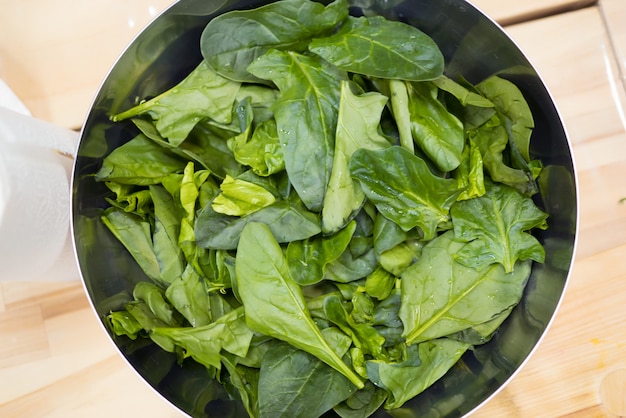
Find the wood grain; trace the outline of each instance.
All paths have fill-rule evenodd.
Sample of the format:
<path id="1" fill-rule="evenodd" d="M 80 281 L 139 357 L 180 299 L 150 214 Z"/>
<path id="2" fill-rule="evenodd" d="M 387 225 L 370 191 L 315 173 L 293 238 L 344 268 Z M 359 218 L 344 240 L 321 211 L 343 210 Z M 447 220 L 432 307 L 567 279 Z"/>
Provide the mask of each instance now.
<path id="1" fill-rule="evenodd" d="M 626 368 L 626 328 L 624 322 L 626 295 L 626 205 L 619 202 L 626 194 L 626 131 L 623 105 L 626 101 L 623 81 L 626 41 L 626 33 L 621 27 L 626 19 L 623 0 L 601 0 L 599 5 L 506 27 L 541 73 L 555 99 L 568 129 L 576 160 L 580 197 L 580 234 L 577 255 L 569 286 L 559 313 L 539 348 L 510 384 L 476 413 L 475 417 L 615 417 L 603 404 L 600 396 L 603 379 L 613 371 Z M 77 279 L 54 283 L 0 282 L 0 417 L 176 417 L 181 415 L 148 387 L 125 363 L 100 327 Z M 127 26 L 124 4 L 136 7 L 137 22 L 147 20 L 149 2 L 93 1 L 88 6 L 73 2 L 68 10 L 73 17 L 58 14 L 51 0 L 5 0 L 0 20 L 3 35 L 16 32 L 16 46 L 7 49 L 7 40 L 0 37 L 0 78 L 8 74 L 35 114 L 68 127 L 80 124 L 100 80 L 133 32 Z M 476 4 L 497 14 L 519 3 L 541 5 L 553 2 L 476 0 Z M 26 28 L 47 28 L 46 35 L 31 33 L 14 22 L 6 26 L 7 8 L 21 17 Z M 103 41 L 104 34 L 116 33 L 115 39 Z M 79 62 L 74 55 L 77 50 L 85 54 Z M 102 57 L 95 57 L 94 44 Z"/>

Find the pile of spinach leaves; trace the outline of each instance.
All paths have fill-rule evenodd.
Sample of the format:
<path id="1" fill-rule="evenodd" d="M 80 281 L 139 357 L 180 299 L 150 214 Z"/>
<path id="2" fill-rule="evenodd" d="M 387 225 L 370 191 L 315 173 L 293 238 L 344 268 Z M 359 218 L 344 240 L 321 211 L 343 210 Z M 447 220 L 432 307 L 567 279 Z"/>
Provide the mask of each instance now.
<path id="1" fill-rule="evenodd" d="M 444 58 L 434 41 L 415 27 L 376 16 L 349 16 L 346 0 L 336 0 L 326 6 L 310 0 L 283 0 L 252 10 L 231 11 L 212 19 L 199 39 L 204 60 L 178 85 L 111 118 L 136 125 L 136 137 L 109 153 L 95 177 L 112 191 L 101 219 L 132 255 L 148 277 L 134 288 L 134 300 L 107 317 L 115 335 L 149 339 L 167 351 L 202 364 L 253 417 L 317 417 L 332 409 L 341 417 L 367 417 L 379 408 L 396 409 L 441 378 L 469 348 L 488 341 L 521 298 L 533 262 L 544 261 L 544 249 L 531 230 L 547 227 L 546 216 L 532 201 L 541 164 L 530 159 L 529 146 L 534 119 L 518 87 L 496 75 L 474 84 L 444 76 Z"/>

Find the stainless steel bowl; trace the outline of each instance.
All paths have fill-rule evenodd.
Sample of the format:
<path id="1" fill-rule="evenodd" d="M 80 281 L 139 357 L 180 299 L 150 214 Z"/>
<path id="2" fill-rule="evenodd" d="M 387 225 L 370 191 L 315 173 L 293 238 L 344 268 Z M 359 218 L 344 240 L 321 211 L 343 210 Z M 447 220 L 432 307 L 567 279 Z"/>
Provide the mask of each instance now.
<path id="1" fill-rule="evenodd" d="M 504 387 L 526 361 L 540 342 L 556 312 L 567 284 L 577 235 L 577 186 L 570 145 L 560 117 L 546 86 L 522 52 L 499 26 L 465 0 L 355 0 L 356 5 L 393 19 L 399 19 L 419 27 L 438 43 L 446 59 L 448 77 L 462 76 L 474 83 L 496 72 L 514 82 L 525 95 L 534 114 L 536 125 L 531 144 L 532 155 L 551 167 L 542 181 L 541 205 L 550 215 L 550 229 L 537 236 L 546 248 L 546 263 L 534 267 L 522 301 L 490 342 L 466 353 L 459 364 L 432 387 L 405 405 L 406 416 L 437 417 L 463 416 L 473 411 Z M 181 80 L 200 60 L 199 39 L 202 28 L 215 16 L 232 9 L 255 7 L 269 1 L 265 0 L 181 0 L 156 19 L 134 40 L 115 63 L 96 96 L 83 128 L 73 176 L 72 204 L 74 241 L 84 285 L 97 316 L 101 319 L 130 299 L 134 284 L 145 277 L 132 259 L 99 222 L 99 214 L 106 204 L 107 189 L 92 178 L 105 155 L 130 138 L 130 133 L 121 125 L 110 122 L 108 115 L 130 107 L 134 98 L 153 96 Z M 146 342 L 123 343 L 111 336 L 128 363 L 164 398 L 191 416 L 242 416 L 242 411 L 236 402 L 206 402 L 216 388 L 216 383 L 208 378 L 203 367 L 187 361 L 181 368 L 173 356 Z M 389 416 L 385 411 L 379 411 L 375 416 Z"/>

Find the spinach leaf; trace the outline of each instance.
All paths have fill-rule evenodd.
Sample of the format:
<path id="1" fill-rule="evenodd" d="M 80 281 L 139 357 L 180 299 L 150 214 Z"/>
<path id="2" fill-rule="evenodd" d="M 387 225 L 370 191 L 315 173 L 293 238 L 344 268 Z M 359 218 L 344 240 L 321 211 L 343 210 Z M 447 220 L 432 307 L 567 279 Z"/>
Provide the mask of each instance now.
<path id="1" fill-rule="evenodd" d="M 171 326 L 175 326 L 179 324 L 177 312 L 173 308 L 165 299 L 165 295 L 163 289 L 155 284 L 150 282 L 138 282 L 133 291 L 133 297 L 138 301 L 143 301 L 155 315 L 160 320 L 165 324 Z"/>
<path id="2" fill-rule="evenodd" d="M 159 133 L 173 145 L 179 145 L 184 141 L 193 128 L 201 119 L 210 118 L 220 123 L 230 123 L 234 98 L 240 88 L 240 84 L 222 77 L 209 68 L 206 62 L 202 61 L 187 77 L 174 87 L 149 100 L 143 102 L 130 109 L 111 117 L 112 121 L 116 122 L 143 115 L 147 115 L 153 120 Z"/>
<path id="3" fill-rule="evenodd" d="M 126 310 L 119 311 L 115 311 L 108 314 L 106 318 L 106 324 L 116 336 L 126 336 L 132 340 L 136 340 L 139 335 L 144 329 L 141 323 L 131 314 Z"/>
<path id="4" fill-rule="evenodd" d="M 200 212 L 195 227 L 196 244 L 204 248 L 227 250 L 236 250 L 241 233 L 247 224 L 253 222 L 261 222 L 267 224 L 275 237 L 281 243 L 302 240 L 315 236 L 321 232 L 320 222 L 316 214 L 308 211 L 299 200 L 280 200 L 273 204 L 244 217 L 229 216 L 217 213 L 210 206 L 204 207 Z"/>
<path id="5" fill-rule="evenodd" d="M 201 52 L 208 65 L 223 76 L 238 81 L 255 82 L 259 80 L 247 72 L 247 66 L 271 49 L 286 50 L 298 52 L 305 51 L 312 37 L 329 32 L 349 14 L 346 0 L 337 0 L 326 6 L 318 2 L 305 0 L 283 0 L 250 10 L 234 10 L 216 17 L 209 22 L 202 33 L 200 41 Z"/>
<path id="6" fill-rule="evenodd" d="M 437 88 L 429 83 L 409 83 L 407 87 L 409 99 L 409 109 L 413 139 L 423 152 L 430 158 L 437 168 L 444 172 L 452 171 L 460 165 L 465 141 L 463 125 L 460 120 L 446 109 L 437 97 Z"/>
<path id="7" fill-rule="evenodd" d="M 254 333 L 246 326 L 242 308 L 238 308 L 212 322 L 203 326 L 178 328 L 166 327 L 155 328 L 152 332 L 159 337 L 169 339 L 177 346 L 181 347 L 184 351 L 184 356 L 192 358 L 199 363 L 208 367 L 221 368 L 221 351 L 225 350 L 240 357 L 245 357 Z"/>
<path id="8" fill-rule="evenodd" d="M 332 167 L 335 135 L 337 124 L 341 80 L 346 80 L 347 76 L 320 58 L 307 56 L 290 51 L 271 50 L 251 64 L 247 69 L 253 74 L 261 78 L 273 81 L 278 87 L 281 93 L 274 106 L 275 117 L 280 141 L 282 146 L 286 169 L 293 187 L 309 210 L 317 212 L 321 211 Z"/>
<path id="9" fill-rule="evenodd" d="M 250 417 L 255 417 L 259 416 L 258 412 L 259 408 L 259 401 L 258 397 L 259 389 L 259 378 L 260 372 L 258 368 L 248 367 L 237 362 L 242 357 L 233 356 L 226 352 L 222 352 L 221 361 L 228 373 L 228 382 L 237 389 L 239 396 L 246 411 Z"/>
<path id="10" fill-rule="evenodd" d="M 159 262 L 154 252 L 151 233 L 151 227 L 149 222 L 145 221 L 133 214 L 127 213 L 117 209 L 109 209 L 103 213 L 101 219 L 104 224 L 131 255 L 146 275 L 149 278 L 157 283 L 163 284 Z"/>
<path id="11" fill-rule="evenodd" d="M 264 188 L 256 184 L 227 176 L 220 185 L 221 193 L 212 201 L 212 207 L 215 212 L 233 216 L 244 216 L 255 212 L 276 202 L 275 196 Z"/>
<path id="12" fill-rule="evenodd" d="M 340 283 L 350 283 L 365 278 L 375 270 L 377 263 L 376 255 L 372 246 L 363 252 L 356 254 L 349 249 L 345 251 L 334 261 L 327 266 L 324 279 Z"/>
<path id="13" fill-rule="evenodd" d="M 530 162 L 529 148 L 532 131 L 534 127 L 534 122 L 532 113 L 523 95 L 517 86 L 511 82 L 503 78 L 496 76 L 492 76 L 476 85 L 477 90 L 492 102 L 495 106 L 498 112 L 502 114 L 507 119 L 510 139 L 514 145 L 526 162 Z"/>
<path id="14" fill-rule="evenodd" d="M 359 388 L 363 387 L 363 382 L 337 355 L 324 338 L 321 332 L 312 319 L 306 305 L 301 289 L 289 275 L 289 268 L 281 248 L 267 225 L 255 222 L 251 222 L 243 229 L 237 251 L 236 266 L 236 279 L 239 295 L 244 305 L 250 308 L 245 311 L 246 323 L 253 330 L 289 343 L 295 347 L 312 354 L 348 378 L 351 383 Z"/>
<path id="15" fill-rule="evenodd" d="M 421 241 L 408 240 L 378 255 L 378 261 L 381 267 L 395 276 L 399 276 L 420 257 L 423 244 Z"/>
<path id="16" fill-rule="evenodd" d="M 233 152 L 237 161 L 242 164 L 251 167 L 254 173 L 261 176 L 267 176 L 282 171 L 285 165 L 282 148 L 281 148 L 275 119 L 269 119 L 259 124 L 254 130 L 250 139 L 245 142 L 241 141 L 233 141 L 228 143 Z"/>
<path id="17" fill-rule="evenodd" d="M 168 300 L 187 320 L 192 327 L 207 325 L 212 322 L 212 318 L 210 310 L 210 303 L 202 277 L 198 274 L 192 266 L 188 264 L 182 275 L 171 283 L 165 291 L 165 295 Z"/>
<path id="18" fill-rule="evenodd" d="M 375 92 L 370 92 L 357 96 L 351 91 L 349 82 L 341 81 L 341 92 L 332 169 L 324 200 L 322 212 L 322 229 L 325 234 L 330 234 L 342 228 L 363 204 L 365 196 L 358 182 L 351 178 L 349 170 L 349 161 L 353 153 L 358 149 L 362 148 L 374 150 L 385 149 L 391 145 L 379 132 L 380 117 L 387 101 L 387 97 Z"/>
<path id="19" fill-rule="evenodd" d="M 391 293 L 396 283 L 396 277 L 383 268 L 379 266 L 367 277 L 365 283 L 365 290 L 367 294 L 380 300 L 386 299 Z"/>
<path id="20" fill-rule="evenodd" d="M 498 115 L 494 115 L 487 122 L 473 130 L 467 132 L 469 139 L 473 141 L 481 152 L 484 166 L 493 181 L 499 182 L 515 188 L 521 192 L 527 194 L 532 194 L 536 190 L 536 186 L 530 174 L 520 169 L 516 169 L 511 167 L 505 163 L 503 153 L 506 150 L 509 139 L 506 128 Z"/>
<path id="21" fill-rule="evenodd" d="M 414 152 L 414 142 L 411 130 L 411 118 L 409 108 L 409 99 L 407 85 L 404 80 L 399 80 L 393 79 L 388 81 L 388 87 L 392 110 L 394 119 L 397 126 L 400 143 L 403 147 L 412 152 Z"/>
<path id="22" fill-rule="evenodd" d="M 368 417 L 378 410 L 385 401 L 388 395 L 387 391 L 376 387 L 369 379 L 365 384 L 364 388 L 356 392 L 343 402 L 337 405 L 332 409 L 342 418 L 363 418 Z"/>
<path id="23" fill-rule="evenodd" d="M 455 240 L 454 231 L 449 231 L 429 242 L 424 248 L 421 258 L 404 272 L 401 279 L 402 300 L 400 310 L 400 317 L 405 327 L 403 335 L 410 344 L 449 335 L 475 325 L 489 321 L 506 309 L 518 303 L 521 298 L 527 280 L 530 274 L 531 263 L 527 261 L 517 263 L 513 272 L 507 274 L 501 264 L 492 264 L 481 270 L 466 266 L 456 261 L 457 253 L 465 244 Z"/>
<path id="24" fill-rule="evenodd" d="M 428 36 L 413 26 L 400 22 L 388 20 L 380 16 L 370 17 L 348 17 L 341 29 L 336 35 L 315 39 L 309 44 L 309 49 L 343 70 L 372 77 L 418 81 L 435 79 L 443 73 L 444 61 L 443 56 L 436 43 Z"/>
<path id="25" fill-rule="evenodd" d="M 327 264 L 331 263 L 341 256 L 348 246 L 356 228 L 356 222 L 352 221 L 347 226 L 330 237 L 320 236 L 313 237 L 309 239 L 289 242 L 286 253 L 288 263 L 291 276 L 295 282 L 302 286 L 315 284 L 323 279 L 325 270 Z"/>
<path id="26" fill-rule="evenodd" d="M 468 138 L 463 154 L 461 163 L 457 169 L 453 172 L 453 176 L 459 183 L 459 187 L 464 191 L 459 195 L 458 200 L 466 200 L 479 197 L 485 194 L 485 179 L 483 159 L 478 147 L 471 138 Z"/>
<path id="27" fill-rule="evenodd" d="M 179 210 L 171 194 L 161 185 L 151 185 L 149 189 L 154 207 L 154 220 L 153 245 L 154 253 L 158 261 L 160 272 L 160 278 L 166 283 L 171 283 L 176 279 L 181 276 L 185 267 L 183 252 L 178 244 L 178 240 L 180 233 L 181 216 Z"/>
<path id="28" fill-rule="evenodd" d="M 182 172 L 186 164 L 186 161 L 167 151 L 146 137 L 140 134 L 128 142 L 115 149 L 104 159 L 101 167 L 95 175 L 96 181 L 113 181 L 121 184 L 142 185 L 158 184 L 165 177 L 172 173 Z"/>
<path id="29" fill-rule="evenodd" d="M 494 103 L 485 97 L 460 83 L 458 83 L 444 75 L 443 75 L 431 82 L 440 89 L 449 93 L 456 97 L 463 106 L 472 106 L 484 108 L 491 108 L 495 107 Z"/>
<path id="30" fill-rule="evenodd" d="M 527 231 L 537 228 L 546 228 L 545 223 L 548 215 L 536 207 L 531 198 L 523 195 L 514 189 L 505 185 L 493 183 L 488 187 L 485 195 L 478 198 L 457 202 L 451 209 L 455 240 L 468 244 L 459 250 L 455 257 L 458 262 L 470 267 L 481 269 L 492 263 L 501 263 L 504 267 L 505 272 L 510 273 L 518 260 L 534 260 L 538 262 L 543 262 L 545 257 L 545 250 L 538 240 Z"/>
<path id="31" fill-rule="evenodd" d="M 385 408 L 390 410 L 401 407 L 405 402 L 422 392 L 445 374 L 460 358 L 465 351 L 469 348 L 468 344 L 449 339 L 445 338 L 424 342 L 415 346 L 407 347 L 408 357 L 405 361 L 398 363 L 387 363 L 375 360 L 367 361 L 367 368 L 368 374 L 375 384 L 389 391 L 390 395 L 385 404 Z"/>
<path id="32" fill-rule="evenodd" d="M 452 179 L 446 179 L 433 175 L 423 160 L 401 147 L 394 146 L 382 151 L 373 151 L 362 149 L 355 152 L 350 164 L 351 175 L 359 180 L 369 200 L 373 202 L 381 214 L 394 222 L 407 232 L 418 225 L 423 230 L 425 240 L 433 239 L 439 226 L 449 221 L 449 209 L 461 192 L 458 188 L 457 182 Z"/>
<path id="33" fill-rule="evenodd" d="M 347 335 L 351 337 L 355 346 L 360 349 L 365 354 L 370 354 L 376 358 L 383 358 L 382 348 L 385 340 L 371 324 L 365 323 L 357 323 L 352 314 L 348 313 L 341 300 L 336 294 L 331 294 L 324 299 L 324 313 L 329 320 L 336 325 Z"/>
<path id="34" fill-rule="evenodd" d="M 278 343 L 268 350 L 261 366 L 259 378 L 259 417 L 287 417 L 317 418 L 353 394 L 357 390 L 348 379 L 315 357 L 286 343 Z"/>

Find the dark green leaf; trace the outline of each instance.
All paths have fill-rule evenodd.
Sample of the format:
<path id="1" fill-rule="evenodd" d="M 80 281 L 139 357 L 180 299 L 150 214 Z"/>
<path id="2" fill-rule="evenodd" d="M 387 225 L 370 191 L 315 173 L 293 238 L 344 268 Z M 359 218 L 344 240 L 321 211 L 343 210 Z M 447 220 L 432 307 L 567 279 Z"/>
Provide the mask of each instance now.
<path id="1" fill-rule="evenodd" d="M 311 285 L 323 280 L 326 265 L 336 260 L 346 250 L 356 228 L 356 222 L 353 221 L 344 228 L 332 236 L 328 237 L 322 236 L 317 236 L 309 239 L 289 242 L 286 253 L 288 263 L 291 276 L 299 285 Z"/>
<path id="2" fill-rule="evenodd" d="M 246 309 L 246 322 L 251 329 L 287 342 L 295 347 L 314 355 L 344 375 L 357 387 L 363 387 L 363 383 L 350 367 L 342 361 L 324 338 L 321 332 L 310 316 L 300 287 L 290 278 L 288 266 L 282 250 L 267 225 L 253 222 L 244 227 L 238 247 L 236 262 L 236 278 L 239 295 Z"/>
<path id="3" fill-rule="evenodd" d="M 147 185 L 160 183 L 163 178 L 173 173 L 183 172 L 186 162 L 175 155 L 167 151 L 146 137 L 140 134 L 128 142 L 112 151 L 103 161 L 102 165 L 96 174 L 96 181 L 113 181 L 123 184 Z"/>
<path id="4" fill-rule="evenodd" d="M 391 21 L 379 16 L 357 18 L 350 16 L 336 35 L 315 39 L 310 44 L 309 49 L 343 70 L 374 77 L 398 79 L 417 81 L 424 80 L 431 80 L 442 75 L 444 63 L 443 56 L 437 45 L 432 39 L 415 27 L 401 22 Z"/>
<path id="5" fill-rule="evenodd" d="M 422 343 L 416 346 L 411 346 L 407 348 L 409 355 L 405 361 L 400 363 L 389 363 L 373 360 L 367 362 L 367 370 L 376 385 L 385 389 L 391 393 L 385 404 L 385 408 L 389 410 L 399 408 L 407 401 L 422 392 L 445 374 L 459 359 L 465 351 L 469 348 L 468 344 L 449 339 L 439 339 Z"/>
<path id="6" fill-rule="evenodd" d="M 266 353 L 261 367 L 259 381 L 259 411 L 261 417 L 276 418 L 282 417 L 289 418 L 295 417 L 308 418 L 315 418 L 320 416 L 337 404 L 343 401 L 355 392 L 356 388 L 344 376 L 313 356 L 284 343 L 279 343 Z"/>
<path id="7" fill-rule="evenodd" d="M 431 239 L 435 236 L 438 226 L 449 221 L 449 209 L 456 199 L 460 192 L 456 180 L 440 178 L 432 174 L 424 161 L 403 148 L 395 146 L 385 150 L 379 151 L 359 150 L 354 154 L 350 165 L 351 175 L 359 180 L 369 200 L 374 203 L 381 214 L 394 222 L 407 232 L 418 225 L 423 230 L 426 240 Z"/>
<path id="8" fill-rule="evenodd" d="M 527 162 L 530 161 L 529 149 L 531 136 L 534 125 L 532 113 L 523 95 L 517 86 L 511 82 L 498 76 L 492 76 L 475 86 L 480 92 L 494 104 L 498 112 L 505 116 L 510 123 L 510 133 L 511 141 Z"/>
<path id="9" fill-rule="evenodd" d="M 282 146 L 286 169 L 294 188 L 309 210 L 318 212 L 322 209 L 324 197 L 331 173 L 334 149 L 334 141 L 337 123 L 341 81 L 348 77 L 318 57 L 311 57 L 288 51 L 271 50 L 251 64 L 248 70 L 258 77 L 273 81 L 279 88 L 281 93 L 274 106 L 275 116 L 279 138 Z"/>
<path id="10" fill-rule="evenodd" d="M 241 232 L 249 222 L 261 222 L 268 225 L 276 239 L 281 243 L 307 239 L 321 232 L 320 222 L 316 215 L 306 210 L 300 202 L 281 201 L 244 217 L 234 217 L 216 213 L 210 206 L 203 209 L 198 216 L 195 229 L 196 241 L 198 245 L 205 248 L 229 250 L 237 248 L 238 243 Z"/>
<path id="11" fill-rule="evenodd" d="M 271 49 L 297 51 L 305 51 L 312 37 L 322 34 L 331 30 L 349 14 L 346 0 L 337 0 L 326 7 L 318 2 L 306 0 L 283 0 L 250 10 L 237 10 L 225 13 L 212 19 L 203 31 L 200 41 L 202 55 L 210 66 L 220 74 L 233 80 L 254 82 L 259 80 L 247 72 L 247 66 Z"/>
<path id="12" fill-rule="evenodd" d="M 454 240 L 454 235 L 451 230 L 425 245 L 421 258 L 406 271 L 401 277 L 402 301 L 400 311 L 400 317 L 405 327 L 404 335 L 408 344 L 446 336 L 476 325 L 489 321 L 505 310 L 518 303 L 521 298 L 531 267 L 530 262 L 518 262 L 513 272 L 507 274 L 501 264 L 492 264 L 480 271 L 456 262 L 457 253 L 465 244 Z"/>
<path id="13" fill-rule="evenodd" d="M 410 122 L 413 139 L 423 152 L 429 157 L 439 170 L 446 172 L 452 171 L 460 165 L 465 142 L 463 125 L 460 120 L 446 109 L 437 97 L 437 89 L 431 83 L 409 83 L 408 87 Z"/>

